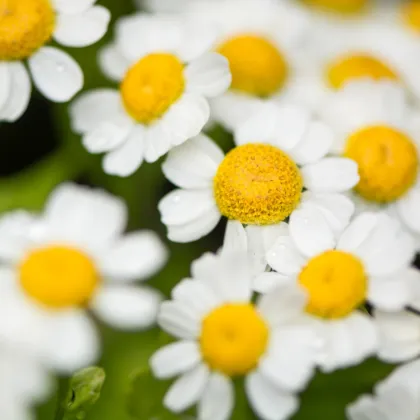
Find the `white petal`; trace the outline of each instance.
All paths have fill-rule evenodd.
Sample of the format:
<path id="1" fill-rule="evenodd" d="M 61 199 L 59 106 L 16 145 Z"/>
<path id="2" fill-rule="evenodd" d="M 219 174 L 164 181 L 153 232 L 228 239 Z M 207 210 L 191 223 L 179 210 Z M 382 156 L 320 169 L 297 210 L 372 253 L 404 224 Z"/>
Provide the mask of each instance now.
<path id="1" fill-rule="evenodd" d="M 98 357 L 100 352 L 99 339 L 94 325 L 86 315 L 82 312 L 71 312 L 60 315 L 56 314 L 49 319 L 49 327 L 50 335 L 49 340 L 44 343 L 45 347 L 45 361 L 49 366 L 62 372 L 66 372 L 71 373 L 80 368 L 86 367 L 95 362 Z"/>
<path id="2" fill-rule="evenodd" d="M 3 108 L 7 100 L 8 100 L 11 87 L 11 79 L 12 81 L 11 68 L 13 67 L 9 67 L 9 63 L 8 62 L 0 62 L 0 110 Z"/>
<path id="3" fill-rule="evenodd" d="M 177 413 L 183 411 L 198 401 L 204 390 L 208 381 L 209 375 L 208 368 L 202 364 L 180 377 L 170 388 L 164 398 L 164 405 L 172 411 Z"/>
<path id="4" fill-rule="evenodd" d="M 175 104 L 173 104 L 163 118 L 162 123 L 167 131 L 173 136 L 172 143 L 173 146 L 181 144 L 190 138 L 197 136 L 201 131 L 209 119 L 210 115 L 210 110 L 209 105 L 206 99 L 199 95 L 189 93 L 185 93 Z"/>
<path id="5" fill-rule="evenodd" d="M 167 379 L 182 374 L 196 366 L 201 360 L 200 350 L 196 341 L 180 341 L 167 345 L 154 353 L 150 360 L 150 365 L 155 376 L 160 379 Z"/>
<path id="6" fill-rule="evenodd" d="M 247 242 L 247 235 L 245 229 L 242 224 L 238 221 L 228 220 L 226 228 L 225 233 L 223 244 L 222 253 L 230 253 L 241 252 L 246 253 L 248 249 Z"/>
<path id="7" fill-rule="evenodd" d="M 92 6 L 98 0 L 52 0 L 53 5 L 56 10 L 61 13 L 66 13 L 70 14 L 83 12 Z"/>
<path id="8" fill-rule="evenodd" d="M 51 47 L 43 47 L 31 56 L 28 60 L 29 67 L 35 84 L 42 94 L 53 102 L 67 102 L 78 92 L 82 89 L 84 80 L 83 72 L 77 62 L 66 53 L 58 49 Z"/>
<path id="9" fill-rule="evenodd" d="M 187 86 L 187 91 L 199 94 L 208 97 L 212 97 L 220 95 L 227 90 L 231 83 L 232 78 L 229 67 L 229 63 L 227 59 L 221 55 L 216 53 L 207 53 L 188 65 L 185 71 L 185 75 Z"/>
<path id="10" fill-rule="evenodd" d="M 254 287 L 253 287 L 256 292 L 265 294 L 271 292 L 277 288 L 277 287 L 285 284 L 289 284 L 295 281 L 296 278 L 285 275 L 277 273 L 272 271 L 273 272 L 264 272 L 260 274 L 255 277 L 253 283 Z"/>
<path id="11" fill-rule="evenodd" d="M 85 47 L 93 44 L 100 40 L 106 33 L 111 16 L 109 10 L 101 6 L 94 6 L 81 13 L 75 14 L 58 14 L 57 16 L 56 25 L 53 37 L 59 43 L 65 46 L 74 47 Z"/>
<path id="12" fill-rule="evenodd" d="M 121 113 L 122 107 L 121 99 L 118 90 L 112 89 L 96 89 L 91 91 L 83 93 L 75 100 L 71 104 L 69 108 L 70 118 L 71 118 L 72 130 L 78 133 L 84 133 L 94 129 L 100 124 L 115 119 L 115 117 Z"/>
<path id="13" fill-rule="evenodd" d="M 143 329 L 149 327 L 155 323 L 161 299 L 161 294 L 152 288 L 129 286 L 123 286 L 105 285 L 95 297 L 92 303 L 92 308 L 99 317 L 101 319 L 112 327 L 125 330 L 132 330 Z"/>
<path id="14" fill-rule="evenodd" d="M 19 62 L 7 64 L 10 79 L 8 96 L 2 107 L 0 109 L 0 120 L 11 122 L 13 122 L 20 118 L 27 108 L 31 95 L 31 82 L 27 71 L 24 65 Z"/>
<path id="15" fill-rule="evenodd" d="M 232 381 L 219 373 L 216 372 L 211 374 L 203 394 L 200 400 L 198 408 L 198 418 L 201 420 L 228 420 L 230 417 L 234 407 L 235 395 L 234 387 Z"/>
<path id="16" fill-rule="evenodd" d="M 160 311 L 158 315 L 158 322 L 162 329 L 163 329 L 170 334 L 183 339 L 190 339 L 195 338 L 199 335 L 200 327 L 200 321 L 192 309 L 181 303 L 171 301 L 169 302 L 163 302 L 161 305 Z"/>
<path id="17" fill-rule="evenodd" d="M 108 152 L 118 148 L 126 140 L 133 128 L 131 125 L 125 125 L 121 126 L 111 122 L 105 122 L 100 124 L 94 129 L 85 134 L 82 139 L 82 143 L 88 152 L 94 154 Z"/>
<path id="18" fill-rule="evenodd" d="M 51 194 L 45 207 L 45 220 L 52 236 L 61 240 L 67 240 L 83 244 L 91 244 L 101 248 L 115 239 L 125 229 L 127 218 L 127 210 L 122 200 L 101 190 L 78 186 L 70 183 L 64 183 L 57 187 Z"/>
<path id="19" fill-rule="evenodd" d="M 146 131 L 146 141 L 145 158 L 146 162 L 153 163 L 168 152 L 175 146 L 174 142 L 174 136 L 173 134 L 163 122 L 163 120 L 160 120 L 153 125 L 148 127 Z"/>
<path id="20" fill-rule="evenodd" d="M 420 233 L 420 219 L 418 215 L 420 211 L 420 188 L 415 188 L 410 191 L 396 203 L 396 208 L 398 213 L 403 221 L 409 228 L 413 230 L 417 233 Z"/>
<path id="21" fill-rule="evenodd" d="M 168 252 L 165 246 L 155 232 L 149 231 L 139 231 L 127 234 L 113 244 L 109 250 L 102 255 L 101 262 L 101 271 L 105 276 L 122 281 L 130 281 L 148 278 L 161 269 L 167 260 L 168 256 Z"/>
<path id="22" fill-rule="evenodd" d="M 308 126 L 303 138 L 294 149 L 290 150 L 290 154 L 298 165 L 305 165 L 319 161 L 322 158 L 328 153 L 333 143 L 333 138 L 334 134 L 331 128 L 327 125 L 318 121 L 312 121 Z"/>
<path id="23" fill-rule="evenodd" d="M 130 63 L 122 54 L 115 44 L 109 44 L 99 50 L 98 55 L 98 59 L 99 65 L 103 73 L 110 79 L 118 83 L 123 79 L 128 69 L 129 69 Z"/>
<path id="24" fill-rule="evenodd" d="M 301 252 L 308 257 L 314 256 L 335 247 L 335 238 L 334 233 L 327 221 L 321 212 L 315 209 L 304 209 L 300 210 L 297 210 L 292 213 L 289 224 L 290 228 L 290 235 L 293 241 Z"/>
<path id="25" fill-rule="evenodd" d="M 410 297 L 410 284 L 404 278 L 405 273 L 402 272 L 389 277 L 372 277 L 369 279 L 368 292 L 368 301 L 373 304 L 374 307 L 385 311 L 397 311 L 401 310 L 409 303 Z"/>
<path id="26" fill-rule="evenodd" d="M 163 173 L 171 182 L 180 187 L 185 188 L 212 188 L 213 178 L 217 171 L 218 167 L 224 156 L 217 144 L 204 135 L 200 135 L 189 140 L 183 144 L 171 150 L 162 166 Z"/>
<path id="27" fill-rule="evenodd" d="M 103 159 L 103 168 L 105 173 L 122 177 L 126 177 L 133 174 L 141 165 L 143 161 L 145 149 L 145 131 L 143 127 L 138 125 L 133 128 L 123 144 L 116 149 L 109 152 Z"/>
<path id="28" fill-rule="evenodd" d="M 315 163 L 304 166 L 301 170 L 302 175 L 304 179 L 304 186 L 312 191 L 321 192 L 342 192 L 352 189 L 359 181 L 358 168 L 356 163 L 350 159 L 330 157 Z"/>
<path id="29" fill-rule="evenodd" d="M 247 376 L 245 382 L 246 392 L 253 408 L 257 415 L 265 420 L 285 420 L 289 418 L 298 410 L 299 404 L 297 399 L 292 393 L 288 393 L 275 387 L 258 372 L 253 372 Z"/>

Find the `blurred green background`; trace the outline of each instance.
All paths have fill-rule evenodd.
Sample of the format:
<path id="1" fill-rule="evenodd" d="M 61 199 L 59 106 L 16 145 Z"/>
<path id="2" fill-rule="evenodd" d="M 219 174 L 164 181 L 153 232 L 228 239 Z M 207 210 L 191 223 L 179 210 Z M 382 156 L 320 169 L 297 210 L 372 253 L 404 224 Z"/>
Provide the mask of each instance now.
<path id="1" fill-rule="evenodd" d="M 29 110 L 21 120 L 14 124 L 3 124 L 0 128 L 3 145 L 0 157 L 0 212 L 22 207 L 40 211 L 46 198 L 55 185 L 66 180 L 102 187 L 115 194 L 124 197 L 130 210 L 130 229 L 145 228 L 156 230 L 165 240 L 165 230 L 159 220 L 157 205 L 160 198 L 172 188 L 162 175 L 159 163 L 143 165 L 137 173 L 129 178 L 122 179 L 105 175 L 100 167 L 100 157 L 90 155 L 82 148 L 79 136 L 71 134 L 67 112 L 67 105 L 53 105 L 34 92 Z M 120 333 L 100 326 L 103 333 L 103 357 L 97 364 L 105 368 L 107 377 L 100 400 L 88 414 L 87 420 L 132 420 L 127 411 L 127 398 L 133 373 L 146 367 L 149 356 L 159 346 L 160 332 L 155 329 L 142 333 Z M 369 392 L 377 381 L 385 377 L 393 368 L 371 360 L 357 368 L 335 373 L 331 375 L 318 375 L 302 398 L 302 407 L 295 419 L 345 419 L 344 406 L 363 392 Z M 223 225 L 205 239 L 192 244 L 168 244 L 171 254 L 170 263 L 150 283 L 168 295 L 171 289 L 179 280 L 188 275 L 191 261 L 206 251 L 215 251 L 222 242 Z M 85 89 L 112 86 L 101 74 L 96 61 L 96 51 L 112 37 L 112 26 L 106 38 L 98 44 L 81 50 L 73 49 L 69 51 L 81 64 L 85 75 Z M 113 22 L 120 16 L 135 11 L 131 0 L 99 0 L 98 3 L 112 10 Z M 54 420 L 58 393 L 36 411 L 38 420 Z M 217 128 L 212 134 L 225 150 L 230 147 L 231 138 Z M 244 419 L 244 411 L 235 415 L 238 420 Z M 153 420 L 147 417 L 139 420 Z M 138 395 L 139 400 L 146 395 Z"/>

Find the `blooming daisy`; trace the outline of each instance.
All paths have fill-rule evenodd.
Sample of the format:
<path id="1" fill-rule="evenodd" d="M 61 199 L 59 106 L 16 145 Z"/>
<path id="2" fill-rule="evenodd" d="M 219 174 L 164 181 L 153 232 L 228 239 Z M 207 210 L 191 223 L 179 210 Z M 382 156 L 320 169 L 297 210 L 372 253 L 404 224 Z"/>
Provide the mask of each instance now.
<path id="1" fill-rule="evenodd" d="M 366 395 L 361 396 L 358 400 L 347 407 L 347 415 L 350 420 L 417 420 L 420 416 L 420 404 L 419 400 L 420 386 L 420 360 L 416 360 L 396 369 L 390 376 L 376 386 L 374 396 Z"/>
<path id="2" fill-rule="evenodd" d="M 207 99 L 221 94 L 230 86 L 231 77 L 227 60 L 219 54 L 207 52 L 211 43 L 212 31 L 189 24 L 184 18 L 138 14 L 120 20 L 117 29 L 116 43 L 102 51 L 101 62 L 105 72 L 121 84 L 119 89 L 99 89 L 82 94 L 71 106 L 71 117 L 74 131 L 83 134 L 83 144 L 90 153 L 106 153 L 103 162 L 104 171 L 109 174 L 127 176 L 136 171 L 143 161 L 154 162 L 172 148 L 199 134 L 209 118 L 210 111 Z"/>
<path id="3" fill-rule="evenodd" d="M 289 98 L 288 93 L 299 67 L 303 62 L 303 48 L 310 33 L 310 21 L 305 13 L 294 4 L 269 0 L 195 0 L 189 3 L 188 13 L 192 14 L 194 21 L 217 25 L 218 30 L 213 49 L 226 57 L 229 61 L 232 78 L 232 83 L 229 91 L 211 101 L 212 119 L 221 123 L 228 129 L 232 129 L 251 114 L 261 101 L 271 98 Z"/>
<path id="4" fill-rule="evenodd" d="M 127 218 L 127 209 L 121 200 L 104 192 L 70 184 L 63 184 L 54 191 L 47 203 L 43 214 L 37 215 L 19 211 L 4 215 L 0 220 L 0 259 L 1 263 L 0 280 L 6 285 L 0 311 L 7 314 L 8 326 L 25 348 L 29 346 L 49 367 L 70 371 L 92 362 L 97 357 L 99 348 L 95 328 L 86 313 L 87 307 L 98 317 L 111 326 L 124 329 L 146 328 L 154 322 L 160 298 L 158 292 L 150 288 L 132 285 L 135 280 L 149 277 L 162 267 L 166 260 L 167 254 L 163 245 L 154 233 L 146 231 L 123 234 Z M 3 328 L 0 321 L 0 335 Z"/>
<path id="5" fill-rule="evenodd" d="M 170 388 L 164 398 L 164 406 L 175 412 L 181 412 L 198 402 L 198 420 L 228 420 L 234 408 L 235 398 L 233 379 L 244 378 L 246 393 L 251 405 L 259 418 L 266 420 L 282 420 L 290 417 L 298 408 L 298 400 L 295 394 L 305 388 L 313 373 L 319 344 L 308 326 L 299 322 L 299 314 L 304 306 L 305 296 L 303 291 L 284 286 L 260 299 L 257 304 L 252 303 L 251 273 L 249 269 L 247 256 L 243 254 L 233 254 L 222 256 L 206 254 L 192 265 L 192 278 L 181 281 L 172 291 L 172 300 L 162 303 L 157 321 L 163 329 L 180 340 L 157 351 L 152 357 L 150 363 L 156 378 L 165 379 L 181 375 Z"/>
<path id="6" fill-rule="evenodd" d="M 346 225 L 353 210 L 353 205 L 350 200 L 339 193 L 350 189 L 358 183 L 357 165 L 349 159 L 325 157 L 332 143 L 332 134 L 326 125 L 311 118 L 308 112 L 297 107 L 276 105 L 269 103 L 262 105 L 260 111 L 238 128 L 235 134 L 236 146 L 225 156 L 215 143 L 205 136 L 201 135 L 171 151 L 162 168 L 167 178 L 180 188 L 166 195 L 159 204 L 162 220 L 168 229 L 168 237 L 174 242 L 190 242 L 211 232 L 223 216 L 246 225 L 253 225 L 259 228 L 276 225 L 290 217 L 290 222 L 306 229 L 319 229 L 333 235 L 334 230 Z M 303 187 L 309 190 L 302 194 Z"/>
<path id="7" fill-rule="evenodd" d="M 357 162 L 359 167 L 360 181 L 354 190 L 353 198 L 359 210 L 374 210 L 383 209 L 399 219 L 408 230 L 417 238 L 420 233 L 420 226 L 418 214 L 420 210 L 419 154 L 420 136 L 420 121 L 415 108 L 411 106 L 403 88 L 397 84 L 390 82 L 359 81 L 350 84 L 340 91 L 330 95 L 322 110 L 322 118 L 335 132 L 334 151 Z"/>
<path id="8" fill-rule="evenodd" d="M 31 84 L 29 74 L 24 64 L 26 61 L 35 86 L 44 96 L 55 102 L 68 102 L 83 86 L 83 74 L 78 64 L 66 52 L 48 45 L 52 39 L 64 46 L 83 47 L 95 43 L 105 34 L 110 18 L 109 10 L 101 6 L 94 6 L 95 0 L 2 0 L 0 7 L 0 120 L 14 122 L 25 112 L 31 95 Z"/>
<path id="9" fill-rule="evenodd" d="M 263 292 L 268 291 L 277 284 L 295 284 L 306 289 L 308 296 L 305 312 L 314 322 L 313 327 L 325 344 L 324 353 L 321 367 L 327 371 L 360 363 L 365 358 L 376 353 L 378 341 L 375 323 L 372 317 L 360 310 L 367 301 L 376 308 L 389 312 L 401 310 L 408 303 L 411 282 L 409 266 L 414 256 L 414 244 L 411 236 L 403 232 L 399 223 L 387 215 L 379 213 L 364 213 L 354 219 L 342 233 L 335 239 L 315 229 L 308 232 L 291 224 L 267 254 L 268 263 L 276 271 L 262 274 L 260 278 L 255 280 L 256 290 Z"/>

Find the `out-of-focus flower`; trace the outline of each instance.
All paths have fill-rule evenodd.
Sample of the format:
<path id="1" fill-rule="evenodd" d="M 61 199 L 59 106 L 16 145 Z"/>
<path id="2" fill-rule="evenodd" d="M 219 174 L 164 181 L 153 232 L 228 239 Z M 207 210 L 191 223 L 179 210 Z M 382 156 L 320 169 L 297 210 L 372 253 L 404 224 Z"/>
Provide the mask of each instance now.
<path id="1" fill-rule="evenodd" d="M 153 324 L 160 300 L 160 294 L 152 288 L 132 285 L 134 281 L 149 277 L 162 267 L 167 257 L 166 249 L 154 233 L 147 231 L 139 231 L 123 234 L 127 217 L 126 207 L 121 200 L 102 191 L 85 188 L 70 184 L 63 184 L 54 191 L 47 203 L 43 214 L 37 215 L 19 211 L 3 216 L 0 220 L 0 253 L 2 264 L 0 275 L 2 283 L 7 284 L 2 293 L 0 332 L 5 321 L 13 332 L 13 338 L 27 347 L 49 367 L 60 370 L 71 371 L 93 362 L 99 354 L 98 338 L 93 324 L 85 312 L 87 308 L 109 325 L 127 330 L 147 327 Z"/>
<path id="2" fill-rule="evenodd" d="M 319 11 L 330 12 L 340 15 L 347 16 L 358 16 L 363 15 L 364 12 L 369 9 L 369 6 L 374 2 L 371 0 L 297 0 L 304 4 Z M 283 1 L 285 0 L 278 0 Z"/>
<path id="3" fill-rule="evenodd" d="M 365 395 L 361 396 L 355 402 L 348 406 L 347 413 L 349 420 L 415 420 L 419 418 L 420 414 L 420 404 L 419 400 L 420 388 L 420 361 L 416 360 L 396 369 L 390 376 L 375 387 L 375 396 Z"/>
<path id="4" fill-rule="evenodd" d="M 418 216 L 420 211 L 419 155 L 420 139 L 420 120 L 417 109 L 412 107 L 403 87 L 391 82 L 360 81 L 349 84 L 340 91 L 330 95 L 322 109 L 322 120 L 335 131 L 334 151 L 357 162 L 359 167 L 360 181 L 354 190 L 352 197 L 358 210 L 384 210 L 401 220 L 405 228 L 411 232 L 420 246 L 420 220 Z"/>
<path id="5" fill-rule="evenodd" d="M 26 110 L 31 94 L 31 83 L 29 74 L 24 65 L 27 62 L 34 84 L 43 95 L 54 102 L 68 102 L 83 86 L 83 73 L 76 61 L 63 51 L 48 45 L 52 39 L 64 46 L 83 47 L 95 43 L 105 34 L 111 16 L 107 8 L 93 5 L 96 1 L 88 0 L 3 0 L 0 12 L 0 120 L 13 122 L 18 119 Z"/>
<path id="6" fill-rule="evenodd" d="M 231 77 L 227 60 L 219 54 L 208 52 L 214 32 L 180 18 L 165 16 L 153 16 L 139 14 L 121 20 L 118 25 L 116 43 L 106 48 L 101 54 L 101 61 L 104 72 L 120 83 L 120 90 L 101 89 L 85 93 L 72 104 L 71 113 L 73 129 L 83 135 L 83 145 L 92 153 L 107 153 L 102 163 L 106 173 L 127 177 L 139 168 L 143 160 L 154 162 L 172 148 L 199 134 L 209 118 L 210 112 L 207 98 L 222 94 L 230 85 Z"/>
<path id="7" fill-rule="evenodd" d="M 172 300 L 162 303 L 158 319 L 160 326 L 166 331 L 180 340 L 157 351 L 151 358 L 151 367 L 157 378 L 166 379 L 181 375 L 168 391 L 163 403 L 174 412 L 181 412 L 198 402 L 198 419 L 228 420 L 235 405 L 235 395 L 232 379 L 245 376 L 245 389 L 251 405 L 260 418 L 268 420 L 289 418 L 297 409 L 299 404 L 295 394 L 305 388 L 314 371 L 319 344 L 310 327 L 300 322 L 299 315 L 303 309 L 305 298 L 304 292 L 284 286 L 260 299 L 257 304 L 252 303 L 251 273 L 246 255 L 233 254 L 221 256 L 207 254 L 192 264 L 192 278 L 181 281 L 172 291 Z"/>
<path id="8" fill-rule="evenodd" d="M 162 220 L 168 228 L 168 237 L 175 242 L 189 242 L 204 236 L 214 229 L 222 216 L 261 229 L 266 225 L 274 228 L 290 216 L 290 223 L 303 229 L 314 229 L 331 237 L 336 229 L 346 226 L 354 209 L 352 202 L 340 193 L 350 190 L 358 182 L 357 165 L 351 159 L 326 157 L 333 140 L 332 133 L 325 124 L 311 118 L 309 113 L 297 107 L 263 104 L 259 112 L 238 128 L 235 134 L 236 147 L 225 156 L 218 146 L 205 136 L 200 136 L 171 151 L 162 168 L 167 178 L 180 188 L 166 195 L 159 204 Z"/>
<path id="9" fill-rule="evenodd" d="M 269 291 L 278 284 L 295 284 L 306 289 L 308 296 L 305 312 L 314 322 L 314 329 L 325 344 L 321 366 L 324 371 L 328 371 L 357 364 L 376 352 L 378 347 L 378 336 L 375 323 L 372 317 L 358 309 L 367 302 L 384 311 L 399 311 L 408 303 L 411 290 L 411 271 L 409 267 L 415 254 L 413 240 L 409 234 L 403 232 L 399 222 L 382 213 L 363 213 L 351 222 L 343 232 L 335 237 L 325 235 L 319 228 L 302 225 L 298 230 L 292 223 L 267 254 L 268 263 L 276 272 L 265 273 L 255 280 L 257 291 Z M 340 212 L 336 211 L 335 216 L 340 218 Z"/>
<path id="10" fill-rule="evenodd" d="M 191 14 L 194 21 L 217 25 L 218 30 L 213 49 L 223 55 L 229 60 L 232 77 L 232 84 L 229 91 L 211 101 L 212 119 L 221 123 L 228 129 L 233 129 L 253 113 L 260 102 L 270 98 L 289 99 L 289 94 L 301 65 L 308 66 L 307 62 L 303 62 L 306 42 L 310 35 L 310 20 L 305 12 L 289 2 L 266 0 L 227 0 L 223 1 L 205 0 L 196 0 L 191 2 L 187 13 Z"/>

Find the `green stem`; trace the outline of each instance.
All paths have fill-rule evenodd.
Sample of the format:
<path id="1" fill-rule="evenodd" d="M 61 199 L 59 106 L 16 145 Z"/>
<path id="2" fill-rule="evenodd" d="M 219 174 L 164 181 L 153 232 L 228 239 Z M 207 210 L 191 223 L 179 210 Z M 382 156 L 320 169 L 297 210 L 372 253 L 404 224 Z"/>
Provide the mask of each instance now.
<path id="1" fill-rule="evenodd" d="M 56 410 L 54 418 L 54 420 L 64 420 L 65 415 L 66 413 L 65 404 L 67 400 L 67 396 L 69 387 L 69 378 L 65 377 L 59 379 L 59 386 L 58 393 Z"/>

